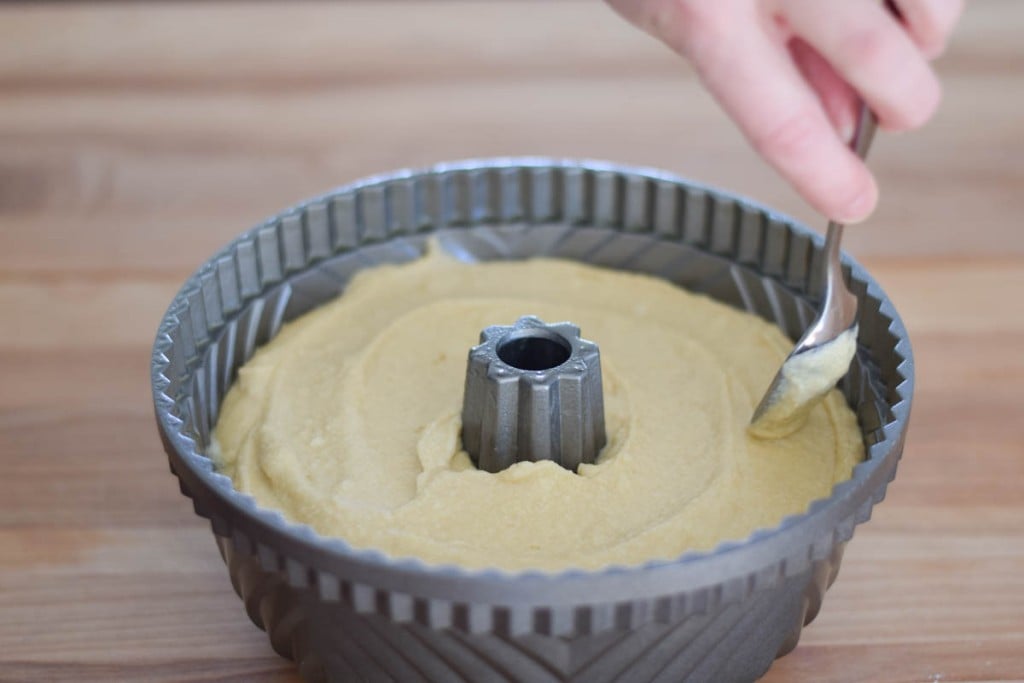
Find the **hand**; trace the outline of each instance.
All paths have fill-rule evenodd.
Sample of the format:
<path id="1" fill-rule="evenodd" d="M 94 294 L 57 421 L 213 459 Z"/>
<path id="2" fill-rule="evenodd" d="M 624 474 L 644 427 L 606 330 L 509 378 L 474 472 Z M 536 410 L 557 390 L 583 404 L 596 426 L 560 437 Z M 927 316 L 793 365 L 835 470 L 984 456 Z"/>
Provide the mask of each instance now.
<path id="1" fill-rule="evenodd" d="M 700 78 L 756 149 L 815 208 L 834 220 L 851 223 L 865 219 L 875 208 L 879 189 L 867 167 L 846 147 L 855 126 L 859 97 L 869 104 L 885 130 L 909 130 L 923 125 L 934 113 L 941 97 L 940 84 L 928 62 L 942 52 L 962 9 L 962 0 L 896 0 L 900 16 L 893 15 L 879 0 L 607 0 L 620 14 L 693 62 Z"/>

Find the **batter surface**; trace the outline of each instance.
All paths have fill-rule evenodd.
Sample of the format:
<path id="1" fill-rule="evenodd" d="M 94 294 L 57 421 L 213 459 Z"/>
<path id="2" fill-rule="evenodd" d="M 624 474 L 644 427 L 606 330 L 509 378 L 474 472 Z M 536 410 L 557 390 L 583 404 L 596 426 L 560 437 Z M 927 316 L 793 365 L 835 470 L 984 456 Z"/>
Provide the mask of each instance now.
<path id="1" fill-rule="evenodd" d="M 740 539 L 805 508 L 847 477 L 864 452 L 855 416 L 835 389 L 810 414 L 804 427 L 782 440 L 762 440 L 747 434 L 747 424 L 756 402 L 793 344 L 765 321 L 653 278 L 556 260 L 463 264 L 436 250 L 407 265 L 374 267 L 356 276 L 343 295 L 286 326 L 242 368 L 223 405 L 212 452 L 220 468 L 260 503 L 359 547 L 377 548 L 392 556 L 416 556 L 429 563 L 520 569 L 594 568 L 674 557 L 689 549 L 710 549 L 725 539 Z M 526 313 L 550 321 L 573 320 L 601 349 L 608 444 L 597 462 L 574 473 L 548 462 L 522 462 L 495 475 L 476 470 L 460 446 L 460 415 L 468 349 L 487 325 L 510 324 Z"/>

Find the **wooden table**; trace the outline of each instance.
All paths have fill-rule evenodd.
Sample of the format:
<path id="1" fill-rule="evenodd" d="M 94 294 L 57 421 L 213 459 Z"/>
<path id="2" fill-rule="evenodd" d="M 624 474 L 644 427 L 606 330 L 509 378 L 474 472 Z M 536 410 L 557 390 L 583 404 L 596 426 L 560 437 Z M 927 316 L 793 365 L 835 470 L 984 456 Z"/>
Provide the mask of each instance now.
<path id="1" fill-rule="evenodd" d="M 233 235 L 289 203 L 371 172 L 465 157 L 537 153 L 659 166 L 751 195 L 808 220 L 818 221 L 746 147 L 682 62 L 593 2 L 516 2 L 79 4 L 7 5 L 0 12 L 0 680 L 295 681 L 290 664 L 274 655 L 235 597 L 205 524 L 194 516 L 169 475 L 153 423 L 148 376 L 149 347 L 162 312 L 186 274 Z M 905 315 L 917 353 L 919 386 L 906 456 L 890 495 L 848 549 L 842 575 L 797 651 L 776 663 L 768 681 L 986 681 L 1024 678 L 1024 207 L 1024 2 L 988 0 L 971 6 L 949 54 L 940 62 L 948 96 L 939 117 L 924 132 L 880 138 L 871 159 L 883 189 L 882 206 L 870 223 L 849 231 L 849 247 L 877 276 Z"/>

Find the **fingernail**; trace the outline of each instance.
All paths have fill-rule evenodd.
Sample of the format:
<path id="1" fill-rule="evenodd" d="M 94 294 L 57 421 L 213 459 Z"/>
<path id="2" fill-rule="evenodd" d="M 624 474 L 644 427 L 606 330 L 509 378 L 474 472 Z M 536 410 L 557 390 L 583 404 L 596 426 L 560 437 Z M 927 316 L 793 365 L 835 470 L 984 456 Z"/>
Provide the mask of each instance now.
<path id="1" fill-rule="evenodd" d="M 853 224 L 858 223 L 866 219 L 870 214 L 874 207 L 874 197 L 872 192 L 868 191 L 864 191 L 859 194 L 851 201 L 847 205 L 840 218 L 840 221 L 846 224 Z"/>

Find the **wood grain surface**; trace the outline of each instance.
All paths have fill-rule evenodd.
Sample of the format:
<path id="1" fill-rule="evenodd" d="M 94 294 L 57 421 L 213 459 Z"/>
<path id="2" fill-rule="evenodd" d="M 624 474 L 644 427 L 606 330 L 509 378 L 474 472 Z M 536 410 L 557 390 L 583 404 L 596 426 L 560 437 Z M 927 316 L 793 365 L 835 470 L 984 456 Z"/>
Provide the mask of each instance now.
<path id="1" fill-rule="evenodd" d="M 600 158 L 664 168 L 757 198 L 810 221 L 819 221 L 751 152 L 678 58 L 620 21 L 599 2 L 492 2 L 4 4 L 0 18 L 0 680 L 296 682 L 290 663 L 275 656 L 234 595 L 209 533 L 169 475 L 153 423 L 148 378 L 149 347 L 162 312 L 187 274 L 234 234 L 292 202 L 372 172 L 465 157 L 532 154 Z M 907 319 L 917 354 L 918 390 L 905 458 L 890 494 L 848 549 L 840 579 L 796 651 L 775 664 L 766 681 L 1000 681 L 1024 679 L 1024 183 L 1024 3 L 1016 0 L 974 1 L 948 54 L 939 62 L 947 97 L 938 118 L 920 133 L 881 136 L 870 159 L 882 186 L 882 206 L 869 222 L 849 231 L 848 248 L 874 272 Z"/>

